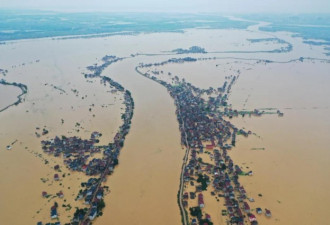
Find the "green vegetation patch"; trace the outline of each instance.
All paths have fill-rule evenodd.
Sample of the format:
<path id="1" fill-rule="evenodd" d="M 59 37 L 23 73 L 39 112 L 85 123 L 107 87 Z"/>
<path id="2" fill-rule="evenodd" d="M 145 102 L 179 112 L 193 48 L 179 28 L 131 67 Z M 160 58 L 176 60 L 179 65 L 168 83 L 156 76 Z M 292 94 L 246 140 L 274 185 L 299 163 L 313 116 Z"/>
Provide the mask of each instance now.
<path id="1" fill-rule="evenodd" d="M 198 177 L 197 182 L 200 183 L 201 183 L 202 189 L 203 190 L 207 190 L 207 187 L 210 180 L 209 181 L 209 177 L 202 175 L 198 175 Z"/>

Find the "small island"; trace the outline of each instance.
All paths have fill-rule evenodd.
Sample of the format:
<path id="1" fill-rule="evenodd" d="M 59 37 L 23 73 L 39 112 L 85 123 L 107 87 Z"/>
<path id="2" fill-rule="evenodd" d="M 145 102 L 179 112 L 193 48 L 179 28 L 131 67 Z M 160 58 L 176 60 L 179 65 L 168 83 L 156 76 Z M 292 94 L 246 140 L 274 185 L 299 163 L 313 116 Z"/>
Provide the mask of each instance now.
<path id="1" fill-rule="evenodd" d="M 188 49 L 184 49 L 180 48 L 172 50 L 171 52 L 173 52 L 177 54 L 184 54 L 195 53 L 199 53 L 206 54 L 207 52 L 204 48 L 197 46 L 193 46 Z"/>

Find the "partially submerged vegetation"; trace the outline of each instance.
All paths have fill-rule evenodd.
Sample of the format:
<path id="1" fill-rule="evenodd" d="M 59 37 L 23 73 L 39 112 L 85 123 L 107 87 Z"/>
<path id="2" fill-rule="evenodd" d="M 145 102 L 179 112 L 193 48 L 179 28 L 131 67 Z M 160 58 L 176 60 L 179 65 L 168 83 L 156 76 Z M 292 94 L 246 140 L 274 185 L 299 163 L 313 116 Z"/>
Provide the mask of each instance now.
<path id="1" fill-rule="evenodd" d="M 16 106 L 24 101 L 24 100 L 23 96 L 27 93 L 28 89 L 26 85 L 21 83 L 12 82 L 8 82 L 3 79 L 1 79 L 0 82 L 0 84 L 5 85 L 14 86 L 20 88 L 21 92 L 21 94 L 17 96 L 17 101 L 1 109 L 0 108 L 0 112 L 2 112 L 11 107 L 12 106 Z"/>
<path id="2" fill-rule="evenodd" d="M 171 51 L 177 54 L 182 54 L 197 53 L 202 53 L 204 54 L 208 52 L 203 48 L 198 46 L 193 46 L 188 49 L 185 49 L 179 48 Z"/>
<path id="3" fill-rule="evenodd" d="M 246 39 L 250 42 L 253 43 L 268 42 L 280 44 L 284 44 L 285 46 L 280 48 L 268 51 L 270 53 L 286 53 L 292 51 L 293 47 L 292 44 L 282 39 L 276 38 L 260 38 L 258 39 Z"/>

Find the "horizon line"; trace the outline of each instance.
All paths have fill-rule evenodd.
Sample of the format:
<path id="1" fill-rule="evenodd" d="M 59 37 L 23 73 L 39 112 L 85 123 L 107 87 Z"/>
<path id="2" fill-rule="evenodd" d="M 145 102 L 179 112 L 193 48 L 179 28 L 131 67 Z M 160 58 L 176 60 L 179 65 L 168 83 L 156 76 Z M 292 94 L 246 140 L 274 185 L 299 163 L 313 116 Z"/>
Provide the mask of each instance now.
<path id="1" fill-rule="evenodd" d="M 11 7 L 0 7 L 1 11 L 32 11 L 44 12 L 65 13 L 148 13 L 152 14 L 152 13 L 175 14 L 219 14 L 225 15 L 223 14 L 234 15 L 242 15 L 251 14 L 260 15 L 264 14 L 275 15 L 290 15 L 305 14 L 309 14 L 330 15 L 330 11 L 328 12 L 276 12 L 270 11 L 256 12 L 250 11 L 252 12 L 237 12 L 231 11 L 233 12 L 225 11 L 205 11 L 207 10 L 201 11 L 189 10 L 185 11 L 179 10 L 119 10 L 97 9 L 47 9 L 33 8 Z"/>

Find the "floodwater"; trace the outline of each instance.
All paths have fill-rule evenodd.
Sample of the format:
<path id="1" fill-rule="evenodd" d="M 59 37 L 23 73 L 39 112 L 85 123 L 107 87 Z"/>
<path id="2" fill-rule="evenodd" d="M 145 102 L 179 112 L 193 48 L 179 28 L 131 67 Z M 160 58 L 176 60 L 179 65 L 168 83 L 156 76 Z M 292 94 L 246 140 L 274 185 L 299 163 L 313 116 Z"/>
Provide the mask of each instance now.
<path id="1" fill-rule="evenodd" d="M 179 224 L 181 220 L 177 200 L 177 195 L 179 187 L 180 174 L 180 170 L 183 160 L 184 151 L 181 147 L 180 142 L 180 135 L 176 118 L 174 102 L 169 96 L 166 90 L 156 83 L 136 74 L 134 66 L 128 67 L 126 65 L 136 65 L 142 59 L 131 59 L 133 60 L 124 61 L 117 64 L 105 71 L 105 75 L 109 75 L 119 82 L 123 83 L 132 93 L 135 103 L 135 107 L 131 130 L 121 154 L 119 166 L 114 174 L 109 180 L 109 185 L 112 193 L 108 196 L 109 205 L 104 211 L 104 216 L 99 219 L 100 224 Z"/>
<path id="2" fill-rule="evenodd" d="M 330 188 L 330 182 L 327 178 L 330 174 L 330 156 L 329 147 L 330 122 L 328 118 L 330 110 L 329 90 L 327 86 L 330 82 L 328 74 L 330 70 L 330 65 L 319 61 L 312 61 L 285 63 L 257 63 L 257 60 L 211 59 L 212 60 L 193 63 L 177 64 L 170 64 L 160 67 L 151 67 L 151 71 L 163 71 L 164 75 L 171 71 L 171 77 L 178 76 L 193 84 L 202 88 L 212 87 L 216 88 L 221 86 L 225 76 L 237 75 L 237 70 L 240 70 L 239 78 L 233 86 L 228 100 L 233 109 L 246 110 L 276 108 L 284 112 L 284 117 L 279 117 L 275 114 L 258 117 L 244 117 L 229 119 L 236 127 L 250 130 L 256 134 L 247 138 L 239 136 L 237 145 L 229 153 L 235 163 L 241 166 L 246 171 L 252 170 L 254 174 L 252 177 L 241 177 L 240 182 L 247 190 L 248 196 L 257 200 L 249 205 L 253 209 L 258 207 L 270 209 L 273 215 L 271 219 L 261 216 L 256 217 L 261 224 L 327 224 L 327 219 L 321 215 L 326 215 L 328 209 L 327 204 L 330 200 L 330 196 L 327 190 Z M 205 194 L 205 211 L 211 213 L 215 210 L 220 213 L 222 202 L 217 205 L 213 196 Z M 223 224 L 223 218 L 217 214 L 211 218 L 215 224 Z M 203 71 L 209 71 L 199 78 L 195 75 Z M 195 202 L 190 199 L 189 204 Z"/>
<path id="3" fill-rule="evenodd" d="M 0 99 L 0 110 L 3 109 L 8 106 L 12 104 L 17 101 L 17 96 L 22 93 L 21 92 L 20 88 L 15 87 L 13 86 L 9 86 L 0 84 L 0 94 L 1 98 Z"/>
<path id="4" fill-rule="evenodd" d="M 232 121 L 236 126 L 243 127 L 256 133 L 259 137 L 239 138 L 237 147 L 232 153 L 233 160 L 237 163 L 254 171 L 254 176 L 245 178 L 244 183 L 249 195 L 255 198 L 256 202 L 250 205 L 257 208 L 262 205 L 272 210 L 273 218 L 266 222 L 264 216 L 260 222 L 270 224 L 274 220 L 276 224 L 327 224 L 326 216 L 328 209 L 327 204 L 330 200 L 329 190 L 330 180 L 325 178 L 330 176 L 330 159 L 329 144 L 330 122 L 329 117 L 330 109 L 329 90 L 326 86 L 330 81 L 329 73 L 330 69 L 330 64 L 306 62 L 293 63 L 281 65 L 277 64 L 260 66 L 255 71 L 263 76 L 254 75 L 249 71 L 246 76 L 242 75 L 236 86 L 232 90 L 232 104 L 237 107 L 254 108 L 262 108 L 275 107 L 284 112 L 284 117 L 278 117 L 272 114 L 261 118 L 237 118 Z M 253 148 L 265 148 L 265 151 L 251 150 Z M 249 96 L 247 102 L 243 95 Z M 257 197 L 260 192 L 263 197 Z"/>
<path id="5" fill-rule="evenodd" d="M 76 206 L 82 205 L 74 200 L 80 188 L 80 183 L 86 181 L 88 178 L 78 173 L 71 172 L 62 166 L 60 176 L 66 175 L 58 182 L 53 182 L 55 172 L 53 168 L 55 164 L 63 165 L 63 159 L 57 158 L 43 154 L 40 143 L 44 139 L 53 138 L 57 135 L 74 136 L 79 136 L 83 138 L 89 138 L 92 131 L 98 130 L 103 132 L 101 144 L 106 144 L 110 142 L 121 123 L 120 116 L 123 98 L 121 94 L 111 94 L 109 87 L 104 87 L 97 79 L 87 82 L 81 73 L 86 72 L 85 67 L 94 63 L 96 57 L 80 59 L 76 54 L 70 55 L 65 48 L 57 48 L 56 43 L 52 41 L 53 46 L 41 41 L 42 42 L 23 43 L 17 44 L 18 51 L 29 52 L 38 44 L 40 48 L 33 58 L 23 57 L 19 60 L 16 54 L 24 55 L 9 49 L 5 49 L 6 57 L 7 67 L 12 68 L 6 77 L 9 82 L 18 81 L 28 86 L 28 92 L 25 96 L 25 102 L 9 109 L 0 114 L 1 125 L 0 130 L 0 155 L 1 199 L 0 208 L 2 220 L 9 224 L 35 224 L 39 221 L 50 222 L 50 208 L 56 201 L 60 206 L 69 204 L 73 208 L 68 211 L 60 207 L 59 214 L 62 222 L 69 222 L 69 216 L 73 214 Z M 53 195 L 62 190 L 65 197 L 62 199 L 56 198 L 52 200 L 40 197 L 43 190 Z M 46 135 L 37 139 L 35 132 L 41 133 L 44 127 L 50 132 Z M 14 143 L 11 150 L 6 150 L 6 146 Z M 52 50 L 54 54 L 47 54 Z M 43 52 L 43 48 L 49 49 Z M 14 62 L 20 60 L 20 64 Z M 19 212 L 19 216 L 13 216 Z M 35 61 L 40 58 L 40 62 Z M 24 67 L 21 63 L 25 63 Z"/>
<path id="6" fill-rule="evenodd" d="M 150 56 L 143 53 L 162 53 L 178 48 L 187 48 L 193 45 L 205 47 L 207 51 L 252 50 L 270 50 L 278 48 L 278 44 L 248 43 L 245 38 L 266 38 L 274 34 L 254 33 L 253 29 L 248 31 L 230 30 L 189 30 L 185 33 L 161 33 L 74 40 L 51 40 L 47 39 L 15 42 L 0 46 L 0 68 L 9 69 L 6 79 L 26 84 L 28 88 L 25 102 L 0 113 L 0 199 L 0 218 L 8 224 L 32 224 L 38 221 L 49 222 L 49 209 L 55 200 L 61 205 L 70 203 L 72 210 L 66 211 L 64 207 L 59 211 L 61 222 L 68 222 L 76 206 L 82 205 L 74 200 L 80 188 L 80 182 L 85 181 L 89 178 L 80 173 L 71 173 L 64 168 L 62 173 L 67 175 L 59 182 L 52 182 L 54 165 L 63 163 L 61 159 L 43 154 L 40 145 L 41 140 L 59 135 L 88 137 L 93 130 L 103 133 L 101 144 L 110 143 L 121 122 L 120 117 L 123 108 L 121 95 L 110 93 L 110 88 L 101 86 L 98 79 L 86 81 L 81 72 L 86 72 L 85 67 L 98 62 L 105 54 L 128 58 L 130 54 L 141 53 L 137 57 L 126 59 L 110 66 L 101 75 L 109 76 L 131 91 L 135 106 L 131 129 L 119 158 L 119 165 L 106 182 L 112 192 L 105 197 L 106 206 L 103 216 L 96 220 L 94 224 L 180 224 L 181 220 L 177 200 L 180 171 L 184 152 L 180 144 L 180 138 L 173 100 L 162 86 L 137 74 L 134 68 L 140 63 L 160 62 L 173 57 L 185 57 L 172 55 Z M 322 48 L 305 46 L 301 40 L 279 32 L 278 36 L 293 44 L 294 50 L 289 53 L 268 54 L 264 53 L 197 54 L 196 57 L 223 57 L 225 58 L 177 65 L 166 65 L 163 70 L 183 78 L 200 87 L 221 86 L 225 76 L 235 75 L 240 69 L 240 77 L 233 87 L 229 99 L 234 109 L 277 108 L 284 112 L 284 117 L 270 116 L 231 119 L 235 125 L 252 131 L 261 137 L 238 138 L 237 147 L 230 152 L 235 164 L 254 170 L 254 176 L 241 178 L 246 191 L 257 200 L 252 206 L 269 208 L 273 214 L 272 219 L 258 218 L 261 224 L 326 224 L 326 211 L 330 202 L 329 187 L 329 140 L 330 126 L 328 117 L 330 104 L 327 91 L 329 64 L 311 61 L 284 63 L 257 63 L 248 59 L 270 59 L 278 61 L 286 61 L 303 56 L 322 58 Z M 66 198 L 49 200 L 41 197 L 42 190 L 54 194 L 60 190 L 64 192 Z M 206 195 L 205 203 L 211 214 L 217 213 L 216 202 Z M 46 136 L 36 137 L 36 127 L 45 127 L 50 131 Z M 211 215 L 215 224 L 222 224 L 224 219 L 217 215 Z M 255 147 L 265 147 L 265 151 L 250 150 Z M 14 142 L 11 150 L 6 150 L 6 146 Z M 49 179 L 44 183 L 40 178 Z M 242 59 L 227 59 L 233 57 Z"/>

